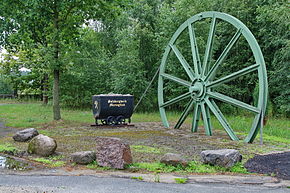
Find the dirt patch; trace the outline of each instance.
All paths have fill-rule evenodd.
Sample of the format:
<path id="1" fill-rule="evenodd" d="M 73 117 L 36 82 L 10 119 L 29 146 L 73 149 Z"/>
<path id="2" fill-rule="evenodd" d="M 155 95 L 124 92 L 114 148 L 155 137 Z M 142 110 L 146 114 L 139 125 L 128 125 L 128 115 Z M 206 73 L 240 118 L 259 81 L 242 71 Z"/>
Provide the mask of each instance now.
<path id="1" fill-rule="evenodd" d="M 246 167 L 248 171 L 257 173 L 273 175 L 273 174 L 280 178 L 288 180 L 290 180 L 290 151 L 287 152 L 279 153 L 263 155 L 257 155 L 253 158 L 248 160 L 245 164 L 245 168 Z"/>
<path id="2" fill-rule="evenodd" d="M 120 138 L 128 142 L 131 148 L 133 158 L 133 162 L 159 162 L 162 156 L 166 153 L 179 153 L 189 161 L 193 160 L 198 161 L 200 160 L 200 152 L 204 150 L 221 149 L 226 148 L 239 150 L 245 160 L 253 157 L 257 153 L 261 154 L 273 151 L 283 151 L 290 149 L 288 144 L 284 144 L 280 143 L 276 145 L 275 144 L 266 142 L 262 145 L 260 145 L 258 140 L 252 144 L 245 143 L 242 141 L 232 141 L 228 136 L 224 130 L 213 130 L 213 136 L 206 136 L 205 131 L 203 127 L 199 127 L 198 132 L 194 133 L 190 132 L 190 125 L 183 125 L 181 129 L 164 128 L 161 122 L 144 122 L 142 123 L 134 123 L 134 126 L 126 127 L 97 127 L 85 126 L 64 128 L 50 127 L 43 127 L 38 129 L 39 133 L 46 135 L 53 138 L 57 141 L 58 146 L 56 151 L 61 157 L 59 161 L 65 161 L 67 167 L 78 167 L 71 165 L 70 158 L 71 154 L 78 151 L 95 151 L 96 147 L 95 138 L 99 136 L 114 137 Z M 17 131 L 9 128 L 4 129 L 0 129 L 0 134 L 4 137 L 0 137 L 0 144 L 10 144 L 16 147 L 20 151 L 27 151 L 27 143 L 23 143 L 15 142 L 11 136 Z M 34 158 L 32 154 L 31 156 L 25 156 L 22 158 L 30 160 Z"/>

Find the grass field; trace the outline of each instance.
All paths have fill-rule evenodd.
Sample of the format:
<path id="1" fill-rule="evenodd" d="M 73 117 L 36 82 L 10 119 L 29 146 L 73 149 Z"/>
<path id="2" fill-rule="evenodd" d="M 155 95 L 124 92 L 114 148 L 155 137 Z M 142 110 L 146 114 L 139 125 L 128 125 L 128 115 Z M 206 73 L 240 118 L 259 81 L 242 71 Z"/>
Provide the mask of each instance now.
<path id="1" fill-rule="evenodd" d="M 42 104 L 34 102 L 32 103 L 22 103 L 12 104 L 16 101 L 7 100 L 3 101 L 0 100 L 0 104 L 9 103 L 13 103 L 8 105 L 0 105 L 0 122 L 4 122 L 7 127 L 20 128 L 26 128 L 30 127 L 41 128 L 48 126 L 61 128 L 94 124 L 94 119 L 90 109 L 82 110 L 61 109 L 62 120 L 57 122 L 52 119 L 52 106 L 43 106 Z M 273 117 L 268 119 L 266 126 L 264 128 L 264 137 L 265 139 L 283 142 L 290 143 L 290 120 L 285 118 L 275 118 Z M 237 133 L 242 134 L 247 134 L 253 120 L 253 117 L 242 115 L 229 115 L 227 117 L 228 121 Z M 153 112 L 151 113 L 134 113 L 132 117 L 132 122 L 161 122 L 160 116 L 158 112 Z M 181 113 L 171 112 L 167 115 L 169 120 L 177 121 Z M 213 128 L 222 129 L 222 128 L 218 121 L 212 116 L 212 122 Z M 191 118 L 189 117 L 186 121 L 187 125 L 191 123 Z M 202 125 L 201 121 L 200 125 Z"/>

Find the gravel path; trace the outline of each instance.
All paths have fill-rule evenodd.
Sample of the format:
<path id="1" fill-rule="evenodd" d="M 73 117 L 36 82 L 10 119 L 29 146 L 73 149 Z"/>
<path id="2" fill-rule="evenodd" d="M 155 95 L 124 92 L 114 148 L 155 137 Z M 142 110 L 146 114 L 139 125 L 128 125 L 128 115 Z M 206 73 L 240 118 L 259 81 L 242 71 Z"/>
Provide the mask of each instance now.
<path id="1" fill-rule="evenodd" d="M 254 172 L 264 174 L 275 175 L 280 178 L 287 180 L 290 180 L 290 150 L 289 152 L 277 153 L 273 154 L 261 155 L 257 155 L 253 158 L 248 160 L 245 164 L 245 167 L 249 170 L 247 171 Z"/>

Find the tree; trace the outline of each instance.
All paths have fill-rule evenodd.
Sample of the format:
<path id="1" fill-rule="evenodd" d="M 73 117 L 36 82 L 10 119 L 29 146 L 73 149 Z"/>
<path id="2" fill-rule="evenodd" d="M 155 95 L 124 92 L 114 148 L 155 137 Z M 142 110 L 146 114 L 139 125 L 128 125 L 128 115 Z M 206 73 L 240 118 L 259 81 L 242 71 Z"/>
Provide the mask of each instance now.
<path id="1" fill-rule="evenodd" d="M 12 94 L 13 91 L 11 85 L 4 76 L 0 75 L 0 94 Z"/>
<path id="2" fill-rule="evenodd" d="M 53 77 L 53 116 L 55 121 L 61 119 L 60 108 L 60 74 L 67 64 L 64 58 L 67 48 L 66 46 L 71 42 L 75 41 L 78 37 L 79 32 L 78 30 L 84 23 L 90 19 L 100 19 L 103 17 L 114 17 L 113 13 L 117 11 L 117 5 L 123 3 L 120 1 L 109 1 L 103 0 L 99 1 L 95 0 L 50 0 L 52 1 L 40 0 L 23 1 L 17 0 L 9 0 L 5 1 L 2 1 L 0 7 L 1 11 L 1 22 L 5 24 L 1 31 L 2 36 L 1 40 L 7 48 L 18 49 L 21 47 L 30 48 L 37 48 L 42 47 L 46 49 L 45 57 L 49 63 L 49 69 L 51 70 Z"/>
<path id="3" fill-rule="evenodd" d="M 66 67 L 66 70 L 62 77 L 61 93 L 62 103 L 63 104 L 69 107 L 77 108 L 80 107 L 91 107 L 91 96 L 97 94 L 102 94 L 111 92 L 111 75 L 109 59 L 107 52 L 103 47 L 101 43 L 102 35 L 93 30 L 89 28 L 85 28 L 81 30 L 79 39 L 76 43 L 71 45 L 70 52 L 66 56 L 70 62 Z"/>
<path id="4" fill-rule="evenodd" d="M 290 22 L 289 3 L 284 0 L 280 0 L 275 3 L 261 6 L 257 9 L 258 15 L 257 17 L 258 25 L 262 27 L 259 31 L 259 38 L 261 41 L 261 46 L 264 51 L 264 55 L 267 66 L 268 73 L 269 79 L 269 90 L 270 100 L 273 106 L 273 114 L 283 114 L 289 117 L 290 115 L 290 71 L 289 64 L 290 66 L 290 35 L 289 28 Z"/>

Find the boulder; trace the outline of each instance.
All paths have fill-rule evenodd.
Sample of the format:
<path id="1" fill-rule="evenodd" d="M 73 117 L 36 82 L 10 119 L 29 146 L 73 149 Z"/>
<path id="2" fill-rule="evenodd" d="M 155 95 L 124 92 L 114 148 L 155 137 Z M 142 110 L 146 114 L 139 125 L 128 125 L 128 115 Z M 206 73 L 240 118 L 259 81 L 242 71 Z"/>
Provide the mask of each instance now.
<path id="1" fill-rule="evenodd" d="M 187 166 L 188 163 L 187 162 L 180 154 L 167 153 L 161 158 L 160 162 L 165 164 L 167 165 L 171 165 L 176 166 L 180 164 L 180 165 Z"/>
<path id="2" fill-rule="evenodd" d="M 234 165 L 242 160 L 242 155 L 237 150 L 233 149 L 222 149 L 218 150 L 210 150 L 202 151 L 201 154 L 202 162 L 206 164 L 215 165 L 228 168 L 232 167 Z"/>
<path id="3" fill-rule="evenodd" d="M 25 129 L 17 132 L 13 137 L 14 140 L 20 142 L 25 142 L 31 139 L 39 134 L 37 130 L 34 128 L 27 128 L 29 129 Z"/>
<path id="4" fill-rule="evenodd" d="M 55 151 L 57 147 L 57 144 L 55 140 L 47 136 L 40 134 L 39 135 L 35 137 L 29 142 L 28 149 L 28 153 L 32 154 L 36 154 L 42 156 L 47 156 L 52 155 Z"/>
<path id="5" fill-rule="evenodd" d="M 107 167 L 109 167 L 117 169 L 124 169 L 125 165 L 127 164 L 131 164 L 132 162 L 132 158 L 131 154 L 130 147 L 127 143 L 123 142 L 121 139 L 117 138 L 101 137 L 97 137 L 96 140 L 97 145 L 96 148 L 96 160 L 100 166 Z"/>
<path id="6" fill-rule="evenodd" d="M 81 152 L 76 152 L 72 154 L 71 153 L 71 157 L 72 161 L 78 164 L 88 164 L 94 161 L 95 159 L 96 161 L 96 153 L 92 151 L 83 151 Z"/>

